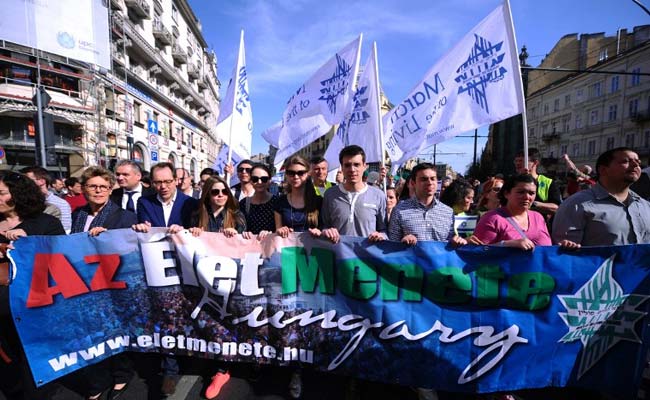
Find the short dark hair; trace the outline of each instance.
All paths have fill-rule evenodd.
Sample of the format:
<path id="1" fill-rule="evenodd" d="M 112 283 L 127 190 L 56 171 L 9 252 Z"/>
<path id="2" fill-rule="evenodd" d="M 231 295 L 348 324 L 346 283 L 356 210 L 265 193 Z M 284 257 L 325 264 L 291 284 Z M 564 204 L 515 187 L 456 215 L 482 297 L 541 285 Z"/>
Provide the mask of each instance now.
<path id="1" fill-rule="evenodd" d="M 209 168 L 205 168 L 200 172 L 199 177 L 203 175 L 208 175 L 213 176 L 218 175 L 217 171 L 212 168 L 207 167 Z"/>
<path id="2" fill-rule="evenodd" d="M 254 162 L 249 159 L 245 159 L 241 161 L 237 164 L 237 167 L 241 166 L 243 164 L 248 164 L 252 166 L 255 164 Z"/>
<path id="3" fill-rule="evenodd" d="M 531 161 L 538 161 L 541 159 L 541 155 L 538 149 L 533 147 L 529 148 L 528 149 L 528 160 Z M 522 157 L 525 155 L 524 154 L 523 150 L 519 150 L 515 156 L 516 157 Z"/>
<path id="4" fill-rule="evenodd" d="M 507 200 L 505 197 L 506 192 L 510 192 L 518 183 L 533 183 L 537 188 L 537 182 L 533 176 L 529 174 L 520 174 L 516 175 L 512 175 L 507 178 L 498 194 L 498 196 L 501 205 L 505 206 L 507 204 Z"/>
<path id="5" fill-rule="evenodd" d="M 609 166 L 613 159 L 615 154 L 619 152 L 629 151 L 637 153 L 635 150 L 628 147 L 616 147 L 618 148 L 611 149 L 606 151 L 599 156 L 596 163 L 596 172 L 599 176 L 599 168 L 602 166 Z"/>
<path id="6" fill-rule="evenodd" d="M 121 160 L 116 163 L 114 170 L 115 168 L 115 170 L 119 167 L 127 165 L 131 167 L 134 171 L 138 173 L 142 176 L 143 174 L 142 168 L 140 164 L 134 161 L 130 160 Z"/>
<path id="7" fill-rule="evenodd" d="M 322 156 L 315 156 L 310 159 L 310 164 L 313 165 L 328 161 Z"/>
<path id="8" fill-rule="evenodd" d="M 51 185 L 52 179 L 49 173 L 45 168 L 38 166 L 31 166 L 20 169 L 20 172 L 24 174 L 31 173 L 38 179 L 43 179 L 48 187 Z"/>
<path id="9" fill-rule="evenodd" d="M 151 176 L 153 176 L 154 171 L 157 169 L 162 169 L 167 168 L 171 170 L 173 178 L 176 179 L 176 169 L 174 165 L 172 163 L 168 162 L 161 162 L 152 166 L 150 172 L 151 170 Z"/>
<path id="10" fill-rule="evenodd" d="M 433 170 L 436 174 L 437 177 L 437 169 L 434 164 L 426 162 L 423 163 L 420 163 L 415 166 L 411 171 L 411 173 L 409 177 L 411 179 L 415 182 L 417 177 L 417 173 L 421 171 L 429 169 Z"/>
<path id="11" fill-rule="evenodd" d="M 444 204 L 452 208 L 456 205 L 462 203 L 470 191 L 474 191 L 473 186 L 468 182 L 464 180 L 460 179 L 456 179 L 444 190 L 440 196 L 440 201 Z"/>
<path id="12" fill-rule="evenodd" d="M 268 165 L 260 163 L 258 163 L 252 166 L 251 174 L 256 169 L 261 169 L 267 172 L 268 176 L 271 177 L 273 176 L 271 169 Z"/>
<path id="13" fill-rule="evenodd" d="M 14 210 L 19 217 L 23 219 L 38 215 L 45 210 L 45 197 L 34 181 L 23 174 L 10 171 L 2 171 L 0 174 L 0 181 L 6 185 L 11 195 L 11 200 L 7 203 L 14 206 Z"/>
<path id="14" fill-rule="evenodd" d="M 365 163 L 366 158 L 365 151 L 360 146 L 356 145 L 350 145 L 345 147 L 340 151 L 339 156 L 339 160 L 340 164 L 343 164 L 343 161 L 342 161 L 344 157 L 353 157 L 361 154 L 363 163 Z"/>
<path id="15" fill-rule="evenodd" d="M 78 178 L 74 177 L 69 177 L 71 178 L 67 178 L 64 183 L 66 187 L 73 187 L 78 183 L 80 183 L 80 181 Z"/>

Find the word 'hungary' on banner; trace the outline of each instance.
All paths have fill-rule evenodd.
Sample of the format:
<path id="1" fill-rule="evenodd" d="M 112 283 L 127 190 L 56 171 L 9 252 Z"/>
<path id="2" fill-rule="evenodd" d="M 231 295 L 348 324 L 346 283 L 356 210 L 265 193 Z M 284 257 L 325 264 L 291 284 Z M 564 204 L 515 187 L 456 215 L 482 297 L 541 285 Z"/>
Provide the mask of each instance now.
<path id="1" fill-rule="evenodd" d="M 408 96 L 383 118 L 385 148 L 396 167 L 417 154 L 423 149 L 483 125 L 505 119 L 524 112 L 524 98 L 514 33 L 508 2 L 498 7 L 474 28 L 468 34 L 428 71 L 423 80 L 410 92 Z"/>
<path id="2" fill-rule="evenodd" d="M 94 238 L 85 233 L 53 237 L 37 236 L 18 239 L 9 254 L 18 271 L 9 291 L 12 313 L 36 382 L 40 385 L 124 351 L 149 352 L 207 358 L 224 361 L 282 365 L 295 364 L 376 381 L 457 392 L 490 392 L 554 386 L 580 386 L 608 392 L 631 399 L 645 366 L 650 334 L 648 308 L 650 245 L 583 248 L 571 253 L 554 246 L 538 247 L 533 251 L 487 246 L 450 249 L 445 243 L 419 242 L 415 247 L 389 241 L 373 244 L 362 238 L 346 237 L 337 244 L 311 237 L 308 233 L 282 238 L 274 234 L 261 242 L 206 232 L 195 238 L 187 231 L 170 236 L 161 228 L 144 235 L 128 230 L 107 231 Z"/>

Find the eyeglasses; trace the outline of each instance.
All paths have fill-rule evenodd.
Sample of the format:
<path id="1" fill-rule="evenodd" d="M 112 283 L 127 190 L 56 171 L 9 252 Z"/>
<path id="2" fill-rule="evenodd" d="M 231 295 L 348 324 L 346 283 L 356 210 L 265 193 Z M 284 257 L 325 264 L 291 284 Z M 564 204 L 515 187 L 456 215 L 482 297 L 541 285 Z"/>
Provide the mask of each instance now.
<path id="1" fill-rule="evenodd" d="M 164 186 L 162 185 L 168 186 L 173 184 L 176 180 L 170 179 L 165 180 L 152 181 L 153 186 Z"/>
<path id="2" fill-rule="evenodd" d="M 110 186 L 106 185 L 98 185 L 92 184 L 90 185 L 85 185 L 85 187 L 91 191 L 97 191 L 104 192 L 109 190 L 110 188 Z"/>
<path id="3" fill-rule="evenodd" d="M 214 196 L 224 195 L 227 196 L 227 189 L 223 188 L 225 189 L 211 189 L 210 192 L 211 195 Z"/>
<path id="4" fill-rule="evenodd" d="M 244 173 L 251 174 L 249 173 L 253 170 L 252 169 L 251 167 L 245 168 L 247 167 L 239 167 L 237 170 L 238 173 Z"/>
<path id="5" fill-rule="evenodd" d="M 309 171 L 305 170 L 286 170 L 286 175 L 290 177 L 294 177 L 297 176 L 302 177 Z"/>
<path id="6" fill-rule="evenodd" d="M 252 183 L 259 183 L 257 182 L 261 181 L 261 183 L 266 183 L 269 181 L 270 177 L 266 176 L 261 177 L 259 176 L 252 176 L 251 179 Z"/>

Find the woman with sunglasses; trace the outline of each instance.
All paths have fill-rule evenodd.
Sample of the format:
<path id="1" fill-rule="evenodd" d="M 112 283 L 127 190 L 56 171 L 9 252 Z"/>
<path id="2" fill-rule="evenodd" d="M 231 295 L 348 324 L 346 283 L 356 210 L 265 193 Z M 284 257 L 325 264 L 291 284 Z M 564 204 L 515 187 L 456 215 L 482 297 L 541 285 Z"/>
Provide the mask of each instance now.
<path id="1" fill-rule="evenodd" d="M 271 183 L 271 172 L 269 167 L 263 164 L 257 164 L 253 166 L 251 173 L 251 181 L 255 190 L 253 196 L 245 198 L 240 204 L 240 209 L 245 216 L 247 231 L 242 234 L 245 238 L 250 239 L 257 235 L 257 239 L 261 240 L 275 231 L 274 205 L 278 198 L 269 192 L 269 188 Z"/>
<path id="2" fill-rule="evenodd" d="M 219 177 L 213 176 L 206 181 L 204 185 L 205 189 L 202 194 L 199 207 L 192 220 L 192 228 L 189 229 L 193 235 L 198 236 L 202 231 L 215 232 L 222 232 L 227 237 L 231 237 L 243 232 L 246 228 L 245 216 L 239 211 L 239 205 L 225 181 Z"/>
<path id="3" fill-rule="evenodd" d="M 482 192 L 479 200 L 477 206 L 477 210 L 480 217 L 487 212 L 495 209 L 500 206 L 500 201 L 498 195 L 502 188 L 504 184 L 504 180 L 502 178 L 494 177 L 484 183 Z"/>
<path id="4" fill-rule="evenodd" d="M 275 204 L 274 213 L 276 233 L 285 238 L 292 232 L 300 232 L 317 230 L 320 224 L 319 214 L 322 203 L 322 198 L 317 195 L 309 176 L 309 162 L 301 156 L 293 156 L 285 162 L 284 168 L 285 172 L 285 194 L 281 195 Z"/>
<path id="5" fill-rule="evenodd" d="M 6 251 L 11 242 L 28 235 L 66 235 L 59 218 L 43 213 L 45 209 L 45 197 L 35 182 L 24 175 L 13 172 L 0 172 L 0 391 L 9 399 L 49 399 L 53 394 L 54 384 L 48 384 L 36 389 L 9 307 L 9 288 L 8 283 L 9 261 L 6 257 Z M 48 335 L 47 330 L 43 330 L 43 335 Z"/>
<path id="6" fill-rule="evenodd" d="M 102 167 L 94 166 L 88 168 L 82 173 L 81 182 L 83 193 L 88 201 L 86 205 L 75 210 L 72 216 L 72 233 L 88 232 L 89 236 L 96 236 L 107 230 L 128 228 L 137 223 L 137 217 L 135 213 L 125 210 L 109 199 L 111 195 L 116 179 L 112 172 Z M 112 399 L 124 393 L 134 374 L 129 358 L 124 354 L 120 354 L 109 359 L 76 372 L 76 379 L 87 394 L 87 398 L 91 400 L 98 399 L 107 388 L 112 388 L 107 398 Z"/>

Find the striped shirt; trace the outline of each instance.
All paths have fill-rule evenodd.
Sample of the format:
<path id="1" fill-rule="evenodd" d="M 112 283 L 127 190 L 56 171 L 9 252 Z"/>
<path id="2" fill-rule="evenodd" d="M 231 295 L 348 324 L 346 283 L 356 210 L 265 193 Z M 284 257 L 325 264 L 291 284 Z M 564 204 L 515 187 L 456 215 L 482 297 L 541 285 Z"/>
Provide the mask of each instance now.
<path id="1" fill-rule="evenodd" d="M 48 191 L 48 194 L 46 198 L 46 203 L 51 204 L 57 207 L 61 211 L 61 215 L 60 219 L 64 229 L 66 233 L 70 233 L 72 225 L 71 208 L 68 202 Z"/>
<path id="2" fill-rule="evenodd" d="M 454 221 L 453 210 L 444 204 L 434 199 L 433 203 L 427 207 L 423 205 L 415 198 L 411 198 L 400 202 L 396 205 L 391 214 L 388 231 L 388 236 L 390 240 L 397 241 L 401 241 L 404 236 L 411 234 L 415 236 L 419 241 L 447 241 L 454 236 Z"/>

